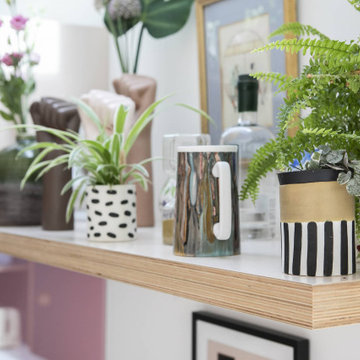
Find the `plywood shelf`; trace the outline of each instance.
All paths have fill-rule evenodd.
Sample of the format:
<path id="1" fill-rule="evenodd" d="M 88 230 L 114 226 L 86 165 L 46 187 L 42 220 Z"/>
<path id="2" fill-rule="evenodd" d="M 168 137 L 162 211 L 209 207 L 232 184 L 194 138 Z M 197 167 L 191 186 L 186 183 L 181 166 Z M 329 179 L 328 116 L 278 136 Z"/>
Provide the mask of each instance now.
<path id="1" fill-rule="evenodd" d="M 144 287 L 205 303 L 307 328 L 314 329 L 356 323 L 360 323 L 360 274 L 343 277 L 321 278 L 294 277 L 282 274 L 280 266 L 280 257 L 244 254 L 231 257 L 205 258 L 184 258 L 173 255 L 171 247 L 162 244 L 160 229 L 152 228 L 140 228 L 138 239 L 132 242 L 120 243 L 91 243 L 86 240 L 85 223 L 78 223 L 75 231 L 65 232 L 47 232 L 35 227 L 0 228 L 0 251 L 19 258 L 99 277 L 119 281 Z"/>

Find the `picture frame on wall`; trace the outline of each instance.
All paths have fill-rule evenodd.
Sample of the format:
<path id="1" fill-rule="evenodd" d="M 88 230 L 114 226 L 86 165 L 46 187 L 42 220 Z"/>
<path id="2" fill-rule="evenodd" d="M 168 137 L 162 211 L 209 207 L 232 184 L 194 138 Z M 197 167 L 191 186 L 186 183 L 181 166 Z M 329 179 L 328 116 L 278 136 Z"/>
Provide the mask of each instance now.
<path id="1" fill-rule="evenodd" d="M 304 338 L 251 324 L 232 319 L 206 312 L 194 312 L 192 319 L 192 360 L 309 360 L 309 340 Z"/>
<path id="2" fill-rule="evenodd" d="M 253 50 L 262 46 L 271 41 L 281 39 L 281 35 L 269 40 L 269 35 L 284 23 L 296 21 L 296 0 L 196 0 L 196 8 L 199 60 L 200 94 L 201 108 L 215 120 L 215 124 L 209 123 L 206 119 L 202 119 L 202 132 L 210 133 L 212 142 L 218 144 L 223 131 L 227 128 L 236 125 L 238 116 L 237 105 L 237 90 L 236 86 L 238 75 L 259 72 L 277 72 L 297 77 L 298 71 L 298 63 L 297 54 L 285 53 L 279 50 L 252 53 Z M 260 81 L 258 99 L 258 121 L 260 125 L 265 126 L 275 131 L 277 113 L 284 97 L 284 93 L 277 93 L 277 88 L 269 82 Z"/>

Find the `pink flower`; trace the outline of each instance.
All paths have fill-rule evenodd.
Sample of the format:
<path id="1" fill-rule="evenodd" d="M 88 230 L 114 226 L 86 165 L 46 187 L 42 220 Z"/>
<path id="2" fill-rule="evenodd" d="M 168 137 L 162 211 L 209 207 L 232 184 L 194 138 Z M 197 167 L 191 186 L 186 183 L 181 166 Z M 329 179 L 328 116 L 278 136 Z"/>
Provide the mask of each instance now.
<path id="1" fill-rule="evenodd" d="M 13 57 L 14 60 L 20 61 L 22 59 L 23 55 L 23 53 L 14 52 L 9 56 Z"/>
<path id="2" fill-rule="evenodd" d="M 0 28 L 3 24 L 3 22 L 0 18 Z"/>
<path id="3" fill-rule="evenodd" d="M 17 15 L 12 18 L 10 22 L 12 28 L 18 31 L 22 30 L 25 28 L 26 24 L 29 19 L 24 17 L 21 15 Z"/>
<path id="4" fill-rule="evenodd" d="M 0 61 L 6 65 L 8 66 L 12 66 L 13 64 L 13 59 L 9 54 L 5 54 L 1 59 Z"/>
<path id="5" fill-rule="evenodd" d="M 11 54 L 6 53 L 1 59 L 1 62 L 8 66 L 17 66 L 21 60 L 23 56 L 23 54 L 21 53 L 15 52 Z"/>

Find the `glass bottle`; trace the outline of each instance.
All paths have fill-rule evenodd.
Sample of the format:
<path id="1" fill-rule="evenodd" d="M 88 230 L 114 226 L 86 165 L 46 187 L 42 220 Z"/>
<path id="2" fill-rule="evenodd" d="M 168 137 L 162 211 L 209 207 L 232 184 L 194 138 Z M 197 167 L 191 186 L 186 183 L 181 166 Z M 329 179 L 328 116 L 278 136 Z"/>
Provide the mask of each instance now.
<path id="1" fill-rule="evenodd" d="M 254 154 L 260 147 L 273 138 L 272 132 L 268 129 L 257 124 L 257 105 L 259 84 L 257 79 L 251 77 L 246 74 L 239 76 L 237 85 L 238 91 L 238 105 L 239 117 L 237 126 L 226 129 L 222 135 L 220 140 L 221 144 L 233 144 L 238 145 L 239 153 L 239 191 L 246 177 L 249 164 Z M 275 173 L 272 173 L 260 181 L 260 189 L 258 198 L 254 204 L 251 200 L 240 201 L 240 232 L 242 240 L 255 239 L 273 239 L 276 235 L 277 223 L 276 218 L 277 190 Z"/>
<path id="2" fill-rule="evenodd" d="M 177 146 L 210 145 L 210 135 L 206 134 L 170 134 L 168 135 L 164 135 L 163 140 L 163 168 L 167 177 L 160 194 L 160 209 L 162 217 L 162 225 L 163 243 L 169 245 L 173 245 L 175 215 L 176 183 L 177 159 Z"/>

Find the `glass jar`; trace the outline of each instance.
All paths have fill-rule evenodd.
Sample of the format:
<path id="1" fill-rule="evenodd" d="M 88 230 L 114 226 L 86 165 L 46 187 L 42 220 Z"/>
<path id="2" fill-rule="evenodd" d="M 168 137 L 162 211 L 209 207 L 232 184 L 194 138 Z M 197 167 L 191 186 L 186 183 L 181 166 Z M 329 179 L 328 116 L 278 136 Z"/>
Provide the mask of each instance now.
<path id="1" fill-rule="evenodd" d="M 161 191 L 160 196 L 160 208 L 162 219 L 162 225 L 163 243 L 169 245 L 173 244 L 175 214 L 176 182 L 177 158 L 177 146 L 210 145 L 210 135 L 206 134 L 171 134 L 163 136 L 163 168 L 167 178 Z"/>

